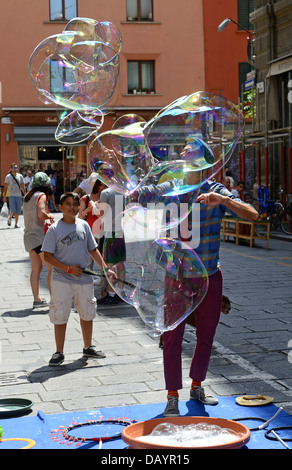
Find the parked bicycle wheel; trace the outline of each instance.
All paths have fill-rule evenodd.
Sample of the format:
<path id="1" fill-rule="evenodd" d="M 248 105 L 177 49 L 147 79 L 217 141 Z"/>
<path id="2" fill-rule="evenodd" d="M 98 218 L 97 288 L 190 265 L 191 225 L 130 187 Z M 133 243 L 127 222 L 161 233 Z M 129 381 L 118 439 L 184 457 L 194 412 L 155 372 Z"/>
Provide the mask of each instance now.
<path id="1" fill-rule="evenodd" d="M 284 209 L 283 205 L 278 201 L 269 201 L 269 206 L 266 214 L 264 219 L 262 220 L 268 221 L 270 224 L 270 230 L 274 231 L 280 228 L 281 228 L 281 224 L 282 216 Z M 265 237 L 267 234 L 267 226 L 258 224 L 256 227 L 256 234 L 259 236 Z"/>
<path id="2" fill-rule="evenodd" d="M 271 228 L 272 230 L 276 230 L 279 228 L 281 228 L 281 223 L 282 215 L 284 211 L 284 209 L 283 205 L 279 202 L 277 200 L 274 205 L 274 211 L 271 215 Z"/>
<path id="3" fill-rule="evenodd" d="M 282 215 L 281 218 L 281 228 L 284 233 L 288 235 L 292 235 L 292 210 L 288 212 L 285 210 Z"/>
<path id="4" fill-rule="evenodd" d="M 266 237 L 267 233 L 267 225 L 256 224 L 255 229 L 256 235 L 260 237 Z M 261 219 L 265 222 L 269 221 L 268 218 L 266 219 Z"/>

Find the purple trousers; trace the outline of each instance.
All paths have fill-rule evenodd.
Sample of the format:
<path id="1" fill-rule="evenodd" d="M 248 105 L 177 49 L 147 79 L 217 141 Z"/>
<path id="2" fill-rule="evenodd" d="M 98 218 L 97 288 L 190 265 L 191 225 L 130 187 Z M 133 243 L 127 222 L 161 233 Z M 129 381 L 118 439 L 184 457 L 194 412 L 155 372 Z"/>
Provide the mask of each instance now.
<path id="1" fill-rule="evenodd" d="M 212 350 L 213 341 L 220 316 L 221 310 L 223 282 L 221 270 L 209 277 L 209 283 L 208 290 L 204 298 L 195 311 L 196 321 L 196 336 L 197 340 L 195 349 L 191 363 L 189 377 L 194 380 L 200 382 L 205 380 L 207 373 Z M 183 337 L 186 323 L 184 320 L 174 330 L 168 331 L 163 334 L 163 347 L 164 373 L 166 390 L 178 390 L 182 388 L 182 362 L 181 358 Z"/>

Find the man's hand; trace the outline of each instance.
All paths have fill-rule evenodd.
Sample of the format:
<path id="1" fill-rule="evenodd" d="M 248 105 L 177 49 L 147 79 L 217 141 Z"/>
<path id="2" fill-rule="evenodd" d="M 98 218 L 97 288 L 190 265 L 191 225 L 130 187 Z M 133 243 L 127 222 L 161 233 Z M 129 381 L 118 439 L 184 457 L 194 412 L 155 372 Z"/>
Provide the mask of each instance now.
<path id="1" fill-rule="evenodd" d="M 117 280 L 117 276 L 115 272 L 113 270 L 109 269 L 107 269 L 106 273 L 108 278 L 113 282 Z"/>
<path id="2" fill-rule="evenodd" d="M 202 203 L 206 205 L 217 206 L 215 205 L 223 204 L 226 198 L 220 194 L 213 192 L 209 192 L 211 193 L 203 193 L 198 196 L 196 202 Z"/>

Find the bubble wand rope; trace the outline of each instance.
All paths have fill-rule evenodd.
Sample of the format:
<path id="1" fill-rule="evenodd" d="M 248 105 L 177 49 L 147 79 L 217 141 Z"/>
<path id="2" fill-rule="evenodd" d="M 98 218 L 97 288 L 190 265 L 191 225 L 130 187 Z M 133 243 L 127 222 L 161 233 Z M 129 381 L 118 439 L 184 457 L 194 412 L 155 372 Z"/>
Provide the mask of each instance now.
<path id="1" fill-rule="evenodd" d="M 90 275 L 101 277 L 106 277 L 105 274 L 99 273 L 96 272 L 87 268 L 83 268 L 83 273 Z M 116 282 L 120 282 L 134 289 L 138 287 L 128 281 L 118 278 L 115 279 Z M 141 288 L 141 291 L 148 294 L 149 295 L 154 295 L 155 297 L 155 293 Z"/>
<path id="2" fill-rule="evenodd" d="M 84 274 L 86 274 L 94 276 L 102 277 L 106 277 L 105 274 L 99 273 L 94 271 L 87 268 L 84 268 L 83 271 Z M 127 281 L 117 278 L 116 277 L 116 282 L 121 282 L 126 285 L 132 288 L 136 288 L 137 287 L 133 284 Z"/>

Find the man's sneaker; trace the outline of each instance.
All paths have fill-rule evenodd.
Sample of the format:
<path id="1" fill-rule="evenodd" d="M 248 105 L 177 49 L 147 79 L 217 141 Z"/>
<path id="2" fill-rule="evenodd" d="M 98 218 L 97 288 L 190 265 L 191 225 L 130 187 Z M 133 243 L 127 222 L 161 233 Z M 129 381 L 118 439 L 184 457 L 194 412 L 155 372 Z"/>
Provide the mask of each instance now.
<path id="1" fill-rule="evenodd" d="M 218 399 L 212 396 L 206 396 L 205 393 L 204 389 L 201 387 L 195 387 L 194 389 L 190 391 L 190 398 L 201 402 L 202 404 L 207 405 L 217 405 L 218 403 Z"/>
<path id="2" fill-rule="evenodd" d="M 107 295 L 101 298 L 102 299 L 97 299 L 97 303 L 98 305 L 102 305 L 106 304 L 109 298 L 109 297 L 108 293 Z"/>
<path id="3" fill-rule="evenodd" d="M 121 301 L 120 297 L 116 294 L 114 296 L 110 296 L 108 293 L 106 296 L 102 298 L 97 300 L 97 304 L 100 305 L 115 305 L 121 302 Z"/>
<path id="4" fill-rule="evenodd" d="M 42 301 L 34 301 L 33 304 L 33 309 L 38 308 L 42 308 L 47 307 L 49 306 L 48 302 L 44 299 L 40 300 Z"/>
<path id="5" fill-rule="evenodd" d="M 10 226 L 11 226 L 11 218 L 8 217 L 7 221 L 7 225 Z"/>
<path id="6" fill-rule="evenodd" d="M 87 348 L 83 348 L 83 355 L 87 357 L 97 358 L 105 358 L 106 356 L 102 351 L 98 351 L 95 346 L 91 346 Z"/>
<path id="7" fill-rule="evenodd" d="M 57 352 L 53 354 L 49 362 L 49 366 L 58 366 L 62 364 L 65 358 L 63 353 Z"/>
<path id="8" fill-rule="evenodd" d="M 164 411 L 164 417 L 179 417 L 180 415 L 178 405 L 178 398 L 173 396 L 169 396 L 168 398 L 168 402 Z"/>
<path id="9" fill-rule="evenodd" d="M 119 304 L 121 302 L 121 298 L 116 294 L 113 296 L 109 296 L 108 298 L 107 305 L 112 305 Z"/>

